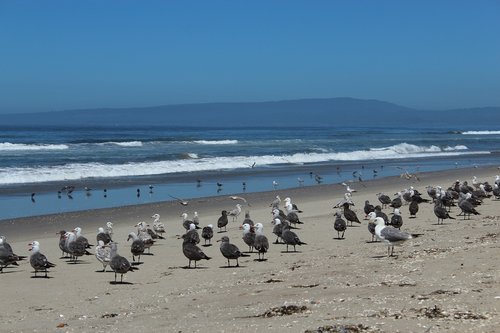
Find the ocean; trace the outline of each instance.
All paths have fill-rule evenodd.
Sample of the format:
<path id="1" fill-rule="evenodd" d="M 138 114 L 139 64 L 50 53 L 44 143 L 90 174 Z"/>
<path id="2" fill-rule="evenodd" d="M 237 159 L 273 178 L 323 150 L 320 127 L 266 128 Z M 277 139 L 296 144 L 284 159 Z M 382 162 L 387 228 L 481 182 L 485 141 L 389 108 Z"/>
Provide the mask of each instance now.
<path id="1" fill-rule="evenodd" d="M 402 128 L 361 126 L 357 127 L 289 127 L 279 121 L 274 127 L 269 124 L 251 128 L 223 126 L 217 128 L 152 126 L 104 127 L 44 127 L 0 126 L 0 220 L 21 217 L 63 212 L 183 199 L 290 188 L 300 186 L 315 186 L 319 180 L 324 184 L 361 181 L 405 173 L 416 174 L 423 172 L 465 167 L 498 165 L 500 153 L 500 132 L 496 126 L 476 128 L 471 124 L 442 127 L 435 126 Z M 67 186 L 74 190 L 68 193 Z"/>

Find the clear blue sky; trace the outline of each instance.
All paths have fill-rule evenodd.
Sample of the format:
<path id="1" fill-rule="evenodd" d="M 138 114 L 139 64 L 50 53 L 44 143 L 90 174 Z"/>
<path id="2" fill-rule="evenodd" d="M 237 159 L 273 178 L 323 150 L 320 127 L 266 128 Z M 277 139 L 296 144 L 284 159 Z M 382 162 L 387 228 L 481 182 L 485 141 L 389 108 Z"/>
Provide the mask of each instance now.
<path id="1" fill-rule="evenodd" d="M 0 1 L 0 113 L 31 112 L 82 108 L 146 106 L 184 103 L 258 101 L 324 97 L 339 97 L 372 98 L 418 108 L 435 109 L 477 106 L 500 106 L 500 0 L 426 0 L 403 1 L 398 0 L 290 1 L 274 0 L 228 1 L 107 1 L 101 0 L 79 1 L 20 1 Z"/>

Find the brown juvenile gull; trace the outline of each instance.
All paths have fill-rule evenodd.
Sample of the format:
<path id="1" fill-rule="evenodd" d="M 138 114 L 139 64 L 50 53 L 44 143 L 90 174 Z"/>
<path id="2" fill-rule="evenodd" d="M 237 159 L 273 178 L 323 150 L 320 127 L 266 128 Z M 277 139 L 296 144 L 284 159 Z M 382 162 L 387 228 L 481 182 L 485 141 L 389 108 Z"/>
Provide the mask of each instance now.
<path id="1" fill-rule="evenodd" d="M 67 251 L 71 256 L 71 260 L 75 263 L 77 262 L 78 258 L 79 257 L 85 255 L 90 255 L 92 254 L 85 249 L 88 244 L 89 243 L 81 240 L 82 239 L 78 240 L 75 233 L 71 232 L 67 232 L 65 235 L 66 239 L 66 245 Z"/>
<path id="2" fill-rule="evenodd" d="M 347 202 L 343 204 L 344 210 L 344 217 L 345 217 L 347 221 L 351 222 L 351 227 L 353 222 L 361 223 L 358 218 L 355 212 L 350 209 L 349 206 L 349 202 L 348 204 Z"/>
<path id="3" fill-rule="evenodd" d="M 382 203 L 382 207 L 384 208 L 392 202 L 390 201 L 392 201 L 388 195 L 381 193 L 377 193 L 378 200 Z"/>
<path id="4" fill-rule="evenodd" d="M 267 238 L 263 233 L 263 226 L 261 223 L 257 223 L 254 227 L 255 227 L 255 235 L 256 233 L 254 244 L 254 248 L 258 251 L 259 259 L 257 260 L 264 260 L 264 256 L 267 251 L 268 251 L 269 247 L 269 243 Z"/>
<path id="5" fill-rule="evenodd" d="M 131 240 L 132 238 L 131 250 L 133 262 L 135 263 L 135 257 L 137 256 L 138 258 L 137 263 L 141 262 L 140 261 L 140 257 L 144 252 L 145 248 L 144 241 L 139 238 L 134 232 L 130 232 L 128 235 L 127 241 Z"/>
<path id="6" fill-rule="evenodd" d="M 210 246 L 211 244 L 211 240 L 213 236 L 213 226 L 214 225 L 210 224 L 204 227 L 203 228 L 201 234 L 202 238 L 205 240 L 205 244 L 203 245 L 207 246 L 207 240 Z"/>
<path id="7" fill-rule="evenodd" d="M 434 213 L 438 219 L 438 224 L 445 222 L 444 221 L 444 219 L 456 219 L 449 215 L 449 214 L 445 207 L 443 206 L 442 202 L 438 197 L 435 202 L 434 211 L 433 209 Z"/>
<path id="8" fill-rule="evenodd" d="M 459 199 L 458 205 L 461 210 L 465 221 L 465 219 L 467 215 L 469 220 L 471 214 L 477 215 L 481 215 L 480 214 L 474 207 L 472 203 L 467 200 L 471 198 L 471 194 L 467 192 L 466 196 Z"/>
<path id="9" fill-rule="evenodd" d="M 189 261 L 188 268 L 191 268 L 191 261 L 194 261 L 194 268 L 196 268 L 196 262 L 203 259 L 210 260 L 211 258 L 206 255 L 201 249 L 190 241 L 188 237 L 187 237 L 185 233 L 182 237 L 183 239 L 182 250 L 183 248 L 183 253 Z"/>
<path id="10" fill-rule="evenodd" d="M 366 200 L 365 202 L 364 209 L 365 215 L 365 219 L 366 219 L 369 213 L 375 210 L 375 209 L 374 205 L 370 204 L 369 200 Z"/>
<path id="11" fill-rule="evenodd" d="M 269 206 L 273 208 L 271 209 L 279 208 L 279 206 L 281 202 L 280 196 L 278 194 L 275 198 L 275 199 Z"/>
<path id="12" fill-rule="evenodd" d="M 119 255 L 117 252 L 117 245 L 114 241 L 109 244 L 111 247 L 111 260 L 109 264 L 111 268 L 115 273 L 115 281 L 113 282 L 117 283 L 116 278 L 117 280 L 117 274 L 121 275 L 120 283 L 124 282 L 123 281 L 123 274 L 125 274 L 130 271 L 138 270 L 138 268 L 131 265 L 129 261 L 124 257 Z"/>
<path id="13" fill-rule="evenodd" d="M 221 212 L 221 216 L 218 218 L 217 227 L 219 228 L 219 232 L 222 232 L 221 229 L 224 228 L 224 231 L 227 231 L 226 227 L 228 223 L 228 218 L 226 209 Z"/>
<path id="14" fill-rule="evenodd" d="M 221 242 L 220 246 L 220 250 L 223 256 L 227 259 L 228 263 L 227 267 L 231 267 L 230 262 L 231 259 L 236 261 L 236 267 L 239 267 L 239 263 L 238 258 L 241 257 L 247 257 L 250 255 L 245 254 L 240 251 L 236 245 L 230 243 L 229 241 L 229 237 L 225 236 L 224 236 L 219 240 L 216 242 Z"/>
<path id="15" fill-rule="evenodd" d="M 388 256 L 393 256 L 394 248 L 395 245 L 399 245 L 409 239 L 413 239 L 414 235 L 401 231 L 391 226 L 386 226 L 384 220 L 376 216 L 374 220 L 376 224 L 375 231 L 377 238 L 384 242 L 388 245 Z"/>
<path id="16" fill-rule="evenodd" d="M 342 239 L 344 238 L 344 234 L 347 227 L 346 221 L 342 219 L 341 213 L 340 212 L 336 212 L 335 214 L 336 218 L 334 222 L 334 228 L 337 232 L 338 234 L 338 238 L 336 239 Z M 339 234 L 342 233 L 342 236 Z"/>
<path id="17" fill-rule="evenodd" d="M 419 207 L 418 202 L 414 200 L 412 200 L 409 205 L 409 208 L 410 218 L 415 218 L 416 216 L 417 211 L 418 213 Z"/>
<path id="18" fill-rule="evenodd" d="M 272 222 L 273 226 L 274 225 L 273 229 L 273 233 L 277 236 L 276 240 L 273 244 L 277 244 L 281 243 L 278 241 L 281 239 L 283 223 L 281 219 L 279 217 L 275 217 Z"/>
<path id="19" fill-rule="evenodd" d="M 294 232 L 290 231 L 290 229 L 289 225 L 284 224 L 282 230 L 282 236 L 281 236 L 283 241 L 286 245 L 286 252 L 288 252 L 288 248 L 291 244 L 294 248 L 294 252 L 296 252 L 296 245 L 307 245 L 307 244 L 301 241 L 298 236 Z"/>
<path id="20" fill-rule="evenodd" d="M 51 268 L 56 266 L 56 265 L 48 261 L 45 255 L 43 255 L 40 251 L 40 245 L 38 241 L 33 241 L 28 245 L 30 246 L 29 251 L 33 252 L 32 253 L 30 257 L 30 263 L 34 270 L 35 276 L 33 277 L 37 277 L 37 272 L 40 271 L 44 271 L 45 273 L 45 278 L 47 278 L 47 269 Z"/>
<path id="21" fill-rule="evenodd" d="M 104 243 L 101 239 L 100 241 L 99 239 L 98 244 L 95 248 L 95 255 L 97 260 L 103 265 L 103 269 L 102 272 L 106 272 L 106 267 L 108 266 L 111 259 L 111 249 L 109 245 L 109 242 L 108 244 L 104 244 Z"/>
<path id="22" fill-rule="evenodd" d="M 254 227 L 247 223 L 245 223 L 239 228 L 243 230 L 243 236 L 242 238 L 245 243 L 249 248 L 249 252 L 253 252 L 254 242 L 255 244 L 255 239 L 256 233 L 255 235 Z"/>

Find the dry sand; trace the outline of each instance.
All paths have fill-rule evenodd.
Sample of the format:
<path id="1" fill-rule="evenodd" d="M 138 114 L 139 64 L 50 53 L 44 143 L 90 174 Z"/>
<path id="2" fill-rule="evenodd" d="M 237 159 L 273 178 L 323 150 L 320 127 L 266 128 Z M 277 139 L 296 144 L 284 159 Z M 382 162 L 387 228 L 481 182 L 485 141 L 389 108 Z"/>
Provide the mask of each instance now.
<path id="1" fill-rule="evenodd" d="M 4 221 L 0 222 L 0 234 L 5 235 L 17 254 L 28 255 L 27 243 L 34 239 L 40 241 L 42 252 L 58 266 L 49 272 L 50 279 L 32 278 L 32 268 L 26 260 L 17 267 L 8 267 L 1 275 L 0 332 L 154 332 L 260 332 L 264 330 L 280 332 L 301 332 L 336 326 L 347 332 L 500 332 L 500 273 L 498 265 L 500 241 L 500 202 L 488 198 L 478 209 L 482 213 L 466 222 L 460 218 L 438 226 L 431 204 L 421 204 L 416 219 L 409 219 L 408 206 L 402 206 L 404 230 L 423 235 L 396 248 L 397 257 L 386 257 L 387 247 L 380 243 L 371 243 L 365 219 L 360 226 L 349 227 L 343 240 L 337 240 L 333 225 L 333 205 L 342 198 L 345 189 L 339 185 L 318 186 L 243 195 L 253 205 L 249 208 L 253 220 L 264 224 L 264 233 L 274 242 L 269 204 L 278 193 L 282 198 L 290 196 L 304 212 L 300 216 L 305 223 L 297 233 L 308 244 L 298 248 L 298 253 L 283 253 L 285 246 L 272 244 L 264 262 L 256 262 L 257 254 L 241 259 L 239 268 L 228 268 L 215 240 L 226 234 L 242 251 L 247 249 L 241 238 L 239 223 L 230 222 L 227 233 L 215 234 L 212 247 L 202 248 L 213 259 L 198 263 L 199 269 L 184 269 L 188 262 L 182 253 L 179 235 L 183 233 L 180 213 L 198 211 L 202 225 L 215 224 L 222 209 L 233 209 L 235 202 L 227 196 L 193 200 L 187 207 L 172 203 L 133 206 Z M 125 238 L 139 220 L 150 222 L 152 213 L 159 213 L 167 227 L 166 239 L 152 246 L 152 256 L 144 256 L 138 271 L 128 273 L 125 277 L 126 284 L 111 284 L 115 274 L 95 272 L 103 268 L 93 256 L 84 257 L 79 264 L 71 264 L 61 257 L 56 231 L 80 226 L 87 237 L 95 244 L 96 228 L 111 220 L 114 224 L 115 240 L 119 242 L 119 253 L 131 259 L 130 249 Z M 412 185 L 425 195 L 425 185 L 449 186 L 455 179 L 471 180 L 474 174 L 482 181 L 493 182 L 497 169 L 486 168 L 422 174 L 418 182 L 394 177 L 351 185 L 359 191 L 353 195 L 358 215 L 362 220 L 364 200 L 377 203 L 376 192 L 391 194 Z M 459 213 L 458 208 L 453 208 L 452 217 Z M 285 310 L 298 313 L 284 314 Z"/>

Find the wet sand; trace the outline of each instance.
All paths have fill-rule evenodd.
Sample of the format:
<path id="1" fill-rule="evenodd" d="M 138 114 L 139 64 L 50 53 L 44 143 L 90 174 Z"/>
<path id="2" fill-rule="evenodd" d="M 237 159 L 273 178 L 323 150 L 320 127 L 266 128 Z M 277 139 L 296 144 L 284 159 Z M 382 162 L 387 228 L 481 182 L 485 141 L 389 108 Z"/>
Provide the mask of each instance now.
<path id="1" fill-rule="evenodd" d="M 493 182 L 498 170 L 494 167 L 419 174 L 420 181 L 392 177 L 351 184 L 357 191 L 353 195 L 356 211 L 363 224 L 347 228 L 343 241 L 336 239 L 332 206 L 342 198 L 345 188 L 340 185 L 323 185 L 242 195 L 251 205 L 242 208 L 250 211 L 252 219 L 264 225 L 264 232 L 273 243 L 270 206 L 275 196 L 290 197 L 305 212 L 299 215 L 304 222 L 296 232 L 307 245 L 297 247 L 297 253 L 285 253 L 285 245 L 272 244 L 264 262 L 256 262 L 257 254 L 240 259 L 240 268 L 229 268 L 215 241 L 225 235 L 243 251 L 247 249 L 239 229 L 243 214 L 234 223 L 230 220 L 227 233 L 215 233 L 212 247 L 201 247 L 212 260 L 198 262 L 199 269 L 185 269 L 189 261 L 183 256 L 179 237 L 183 232 L 180 213 L 198 211 L 201 225 L 216 224 L 221 210 L 231 210 L 237 202 L 227 196 L 196 199 L 185 206 L 170 202 L 87 211 L 0 221 L 0 234 L 5 235 L 17 254 L 28 255 L 27 243 L 37 239 L 41 244 L 41 251 L 57 266 L 49 272 L 50 279 L 32 278 L 32 268 L 26 260 L 17 267 L 7 267 L 1 275 L 2 299 L 0 306 L 1 331 L 10 332 L 54 331 L 71 332 L 133 332 L 137 331 L 202 332 L 259 332 L 266 330 L 281 332 L 299 332 L 337 325 L 353 328 L 352 332 L 496 332 L 500 326 L 500 271 L 498 265 L 500 229 L 500 202 L 488 198 L 477 209 L 482 214 L 464 221 L 455 206 L 450 214 L 458 219 L 438 225 L 431 204 L 421 204 L 416 219 L 409 219 L 408 206 L 402 206 L 403 230 L 423 235 L 397 247 L 395 257 L 387 257 L 387 247 L 379 242 L 371 244 L 363 209 L 365 199 L 377 205 L 376 193 L 383 192 L 391 196 L 397 191 L 414 185 L 426 199 L 425 185 L 441 185 L 446 188 L 457 179 L 471 181 L 473 174 L 481 181 Z M 154 255 L 141 257 L 139 270 L 125 275 L 123 284 L 112 284 L 115 274 L 96 272 L 103 267 L 93 256 L 84 257 L 77 265 L 60 258 L 57 231 L 81 226 L 85 235 L 94 245 L 97 228 L 112 220 L 119 253 L 131 260 L 130 244 L 126 242 L 127 235 L 138 221 L 152 222 L 153 213 L 159 213 L 167 228 L 166 239 L 158 241 L 150 250 Z"/>

